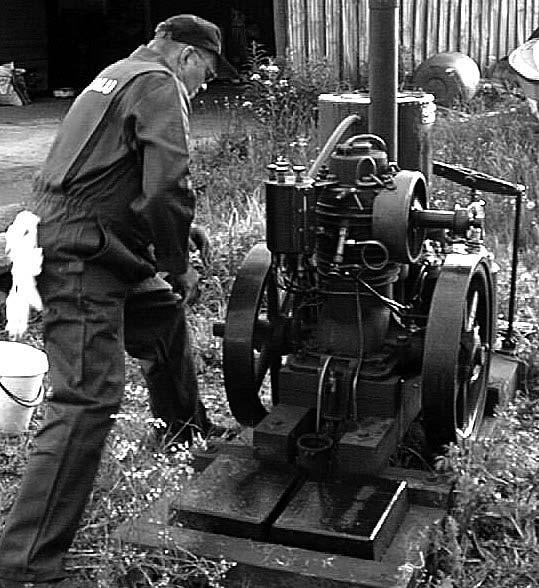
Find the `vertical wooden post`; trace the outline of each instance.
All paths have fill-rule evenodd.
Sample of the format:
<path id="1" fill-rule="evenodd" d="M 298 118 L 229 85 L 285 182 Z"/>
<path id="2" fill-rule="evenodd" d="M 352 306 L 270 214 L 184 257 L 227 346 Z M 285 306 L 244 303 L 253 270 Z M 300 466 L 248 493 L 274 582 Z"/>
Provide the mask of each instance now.
<path id="1" fill-rule="evenodd" d="M 305 0 L 288 0 L 289 12 L 289 35 L 291 55 L 293 63 L 300 71 L 304 71 L 305 66 L 307 59 L 306 19 Z"/>
<path id="2" fill-rule="evenodd" d="M 342 6 L 342 24 L 343 52 L 342 56 L 343 62 L 343 73 L 345 80 L 350 82 L 353 87 L 357 87 L 359 82 L 359 54 L 358 50 L 360 39 L 360 32 L 358 26 L 358 0 L 346 0 Z"/>
<path id="3" fill-rule="evenodd" d="M 273 0 L 274 29 L 275 39 L 275 48 L 277 61 L 284 61 L 286 56 L 287 42 L 287 0 Z"/>
<path id="4" fill-rule="evenodd" d="M 329 63 L 334 69 L 339 79 L 342 80 L 342 17 L 340 0 L 325 0 L 326 34 L 326 57 Z"/>

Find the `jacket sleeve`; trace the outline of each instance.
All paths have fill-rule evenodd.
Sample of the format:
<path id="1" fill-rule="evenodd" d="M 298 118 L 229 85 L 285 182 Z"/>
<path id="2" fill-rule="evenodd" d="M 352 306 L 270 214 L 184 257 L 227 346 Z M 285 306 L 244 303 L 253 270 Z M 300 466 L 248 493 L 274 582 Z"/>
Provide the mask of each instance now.
<path id="1" fill-rule="evenodd" d="M 141 195 L 131 203 L 133 211 L 140 216 L 151 232 L 158 271 L 165 271 L 175 274 L 181 274 L 187 270 L 188 256 L 189 228 L 194 215 L 195 199 L 189 175 L 188 129 L 187 114 L 188 105 L 185 98 L 180 95 L 175 81 L 169 76 L 155 76 L 157 84 L 147 90 L 139 100 L 135 109 L 135 138 L 142 175 Z"/>

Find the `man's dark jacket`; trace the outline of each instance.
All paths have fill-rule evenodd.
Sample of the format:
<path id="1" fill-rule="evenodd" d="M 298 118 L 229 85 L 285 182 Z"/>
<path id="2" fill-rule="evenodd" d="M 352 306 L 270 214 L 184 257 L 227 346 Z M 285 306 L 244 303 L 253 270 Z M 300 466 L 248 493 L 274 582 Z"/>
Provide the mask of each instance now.
<path id="1" fill-rule="evenodd" d="M 189 99 L 185 88 L 158 54 L 143 45 L 127 58 L 104 69 L 76 100 L 65 117 L 35 186 L 37 201 L 35 212 L 40 217 L 39 244 L 43 249 L 46 260 L 82 260 L 107 266 L 128 281 L 139 281 L 161 270 L 178 274 L 187 270 L 189 228 L 194 214 L 194 196 L 190 186 L 188 163 L 188 119 Z"/>

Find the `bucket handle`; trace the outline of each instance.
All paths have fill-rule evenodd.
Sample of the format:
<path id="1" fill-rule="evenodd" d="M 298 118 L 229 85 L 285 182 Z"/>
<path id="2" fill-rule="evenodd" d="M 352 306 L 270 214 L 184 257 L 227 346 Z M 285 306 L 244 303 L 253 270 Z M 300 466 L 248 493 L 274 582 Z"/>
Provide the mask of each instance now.
<path id="1" fill-rule="evenodd" d="M 31 400 L 22 399 L 13 393 L 8 390 L 0 380 L 0 389 L 4 391 L 7 396 L 16 403 L 21 406 L 27 408 L 32 408 L 36 407 L 41 403 L 41 399 L 43 386 L 41 385 L 35 398 Z"/>

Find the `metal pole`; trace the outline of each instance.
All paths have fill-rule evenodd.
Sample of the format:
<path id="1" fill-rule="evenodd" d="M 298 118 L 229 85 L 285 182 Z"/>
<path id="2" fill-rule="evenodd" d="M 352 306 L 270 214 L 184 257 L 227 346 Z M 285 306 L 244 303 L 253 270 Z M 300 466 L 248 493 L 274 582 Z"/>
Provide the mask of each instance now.
<path id="1" fill-rule="evenodd" d="M 389 161 L 397 162 L 398 134 L 398 128 L 397 124 L 398 116 L 397 98 L 398 78 L 398 16 L 399 0 L 369 0 L 369 91 L 370 95 L 369 118 L 369 133 L 380 136 L 387 143 Z"/>
<path id="2" fill-rule="evenodd" d="M 520 225 L 522 206 L 523 192 L 520 192 L 516 197 L 514 227 L 512 251 L 512 268 L 510 282 L 510 290 L 508 314 L 508 326 L 506 334 L 502 344 L 502 349 L 509 351 L 513 351 L 516 346 L 513 336 L 514 321 L 516 297 L 518 258 L 518 253 L 520 237 Z"/>

